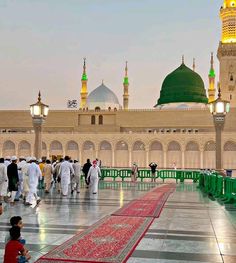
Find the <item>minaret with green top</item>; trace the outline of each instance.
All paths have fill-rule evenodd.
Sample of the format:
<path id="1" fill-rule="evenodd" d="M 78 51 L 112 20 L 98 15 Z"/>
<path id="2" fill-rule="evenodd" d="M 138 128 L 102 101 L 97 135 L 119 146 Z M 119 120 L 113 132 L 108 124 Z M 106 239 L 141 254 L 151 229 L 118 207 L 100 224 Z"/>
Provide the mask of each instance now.
<path id="1" fill-rule="evenodd" d="M 125 75 L 123 83 L 124 90 L 123 99 L 123 109 L 126 110 L 128 109 L 129 99 L 129 86 L 128 71 L 128 65 L 127 67 L 128 62 L 126 60 Z"/>
<path id="2" fill-rule="evenodd" d="M 88 96 L 87 86 L 88 78 L 86 72 L 86 58 L 84 58 L 83 73 L 81 81 L 82 82 L 82 86 L 80 94 L 81 96 L 80 104 L 80 108 L 82 108 L 82 109 L 86 107 L 87 103 L 87 94 Z"/>
<path id="3" fill-rule="evenodd" d="M 215 100 L 215 91 L 216 93 L 215 86 L 215 73 L 214 66 L 213 51 L 211 54 L 211 65 L 208 77 L 209 77 L 209 81 L 208 98 L 208 102 L 210 103 Z"/>

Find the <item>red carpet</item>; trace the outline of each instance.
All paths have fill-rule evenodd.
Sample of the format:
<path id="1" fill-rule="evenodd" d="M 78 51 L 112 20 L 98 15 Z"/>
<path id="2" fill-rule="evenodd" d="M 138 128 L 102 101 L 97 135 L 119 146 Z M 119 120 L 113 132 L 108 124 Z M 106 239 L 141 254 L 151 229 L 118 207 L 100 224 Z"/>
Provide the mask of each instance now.
<path id="1" fill-rule="evenodd" d="M 66 242 L 40 258 L 36 263 L 51 263 L 78 262 L 121 263 L 126 262 L 140 240 L 142 238 L 152 222 L 154 218 L 136 217 L 109 216 L 105 218 L 81 233 L 75 236 Z"/>

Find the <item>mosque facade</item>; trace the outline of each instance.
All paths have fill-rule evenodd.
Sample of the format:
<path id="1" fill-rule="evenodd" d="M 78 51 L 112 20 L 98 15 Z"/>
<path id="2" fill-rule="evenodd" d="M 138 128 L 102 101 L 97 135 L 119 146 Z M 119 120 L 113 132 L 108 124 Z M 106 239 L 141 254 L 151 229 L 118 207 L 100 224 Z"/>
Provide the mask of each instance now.
<path id="1" fill-rule="evenodd" d="M 215 168 L 215 152 L 216 148 L 214 123 L 207 104 L 215 100 L 217 93 L 213 54 L 211 54 L 209 77 L 209 84 L 206 88 L 200 75 L 195 72 L 195 62 L 191 69 L 184 64 L 184 59 L 179 67 L 172 72 L 164 79 L 159 97 L 154 108 L 140 110 L 129 108 L 129 89 L 128 66 L 126 62 L 123 86 L 123 94 L 122 103 L 113 91 L 103 83 L 90 93 L 88 91 L 89 82 L 86 70 L 86 60 L 84 59 L 80 97 L 80 109 L 70 110 L 56 110 L 50 111 L 43 129 L 42 156 L 49 158 L 67 155 L 84 163 L 87 158 L 93 159 L 98 158 L 102 160 L 103 166 L 112 167 L 129 167 L 134 161 L 141 167 L 147 167 L 150 162 L 157 162 L 160 168 L 171 168 L 175 166 L 179 168 Z M 226 118 L 226 122 L 223 134 L 223 168 L 228 169 L 236 169 L 236 51 L 236 0 L 225 0 L 220 10 L 220 15 L 222 22 L 222 35 L 217 54 L 220 66 L 220 73 L 219 77 L 223 99 L 229 100 L 231 104 L 231 109 Z M 24 111 L 0 111 L 0 156 L 29 156 L 33 155 L 34 141 L 34 134 L 31 115 L 28 110 Z"/>

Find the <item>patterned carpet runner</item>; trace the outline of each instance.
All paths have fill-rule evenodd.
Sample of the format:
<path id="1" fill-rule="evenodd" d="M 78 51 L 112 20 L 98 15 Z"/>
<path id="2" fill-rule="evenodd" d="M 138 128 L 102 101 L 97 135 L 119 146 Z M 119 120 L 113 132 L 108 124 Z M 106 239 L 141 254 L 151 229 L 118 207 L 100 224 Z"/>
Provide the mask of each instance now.
<path id="1" fill-rule="evenodd" d="M 103 263 L 125 263 L 128 259 L 144 235 L 155 218 L 159 216 L 166 201 L 170 194 L 174 191 L 175 187 L 171 184 L 166 186 L 158 187 L 128 204 L 110 216 L 106 217 L 82 232 L 76 235 L 69 240 L 54 249 L 36 261 L 36 263 L 62 263 L 66 262 Z"/>

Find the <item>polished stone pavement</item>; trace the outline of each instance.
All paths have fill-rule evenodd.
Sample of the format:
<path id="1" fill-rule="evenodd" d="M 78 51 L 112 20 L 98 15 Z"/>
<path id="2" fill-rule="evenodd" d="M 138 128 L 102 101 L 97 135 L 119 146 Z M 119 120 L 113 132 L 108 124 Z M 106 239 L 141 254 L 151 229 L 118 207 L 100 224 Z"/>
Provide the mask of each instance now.
<path id="1" fill-rule="evenodd" d="M 160 218 L 155 219 L 144 237 L 136 248 L 128 262 L 129 263 L 159 263 L 212 262 L 216 263 L 220 262 L 231 263 L 236 263 L 236 209 L 232 206 L 226 208 L 215 201 L 210 199 L 197 190 L 196 184 L 188 183 L 183 184 L 178 184 L 176 190 L 169 198 L 161 214 Z M 9 227 L 8 224 L 10 217 L 14 215 L 21 215 L 24 222 L 24 227 L 22 231 L 22 236 L 27 242 L 27 247 L 31 252 L 33 262 L 41 256 L 56 246 L 61 244 L 80 231 L 82 231 L 105 216 L 110 214 L 118 209 L 127 203 L 148 191 L 158 185 L 151 183 L 137 183 L 135 187 L 130 183 L 100 182 L 99 195 L 91 195 L 83 185 L 80 194 L 75 194 L 68 197 L 62 197 L 53 189 L 51 193 L 45 196 L 42 192 L 42 201 L 39 206 L 26 207 L 20 202 L 13 206 L 5 205 L 4 209 L 4 213 L 0 218 L 0 263 L 4 253 L 4 241 L 6 233 Z"/>

